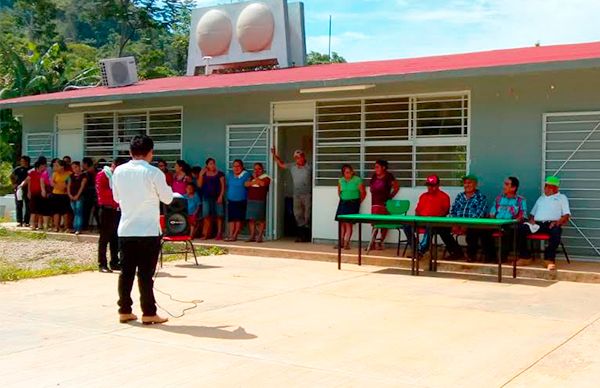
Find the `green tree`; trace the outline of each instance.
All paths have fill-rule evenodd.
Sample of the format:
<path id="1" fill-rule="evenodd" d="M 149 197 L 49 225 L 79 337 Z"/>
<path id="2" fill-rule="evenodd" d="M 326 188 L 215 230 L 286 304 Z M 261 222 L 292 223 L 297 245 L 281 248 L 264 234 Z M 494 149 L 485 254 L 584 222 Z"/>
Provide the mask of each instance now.
<path id="1" fill-rule="evenodd" d="M 20 121 L 13 117 L 11 109 L 4 109 L 0 111 L 0 162 L 7 161 L 5 162 L 15 163 L 21 152 L 21 143 L 22 129 Z"/>
<path id="2" fill-rule="evenodd" d="M 84 62 L 79 65 L 74 61 L 67 67 L 68 54 L 62 50 L 60 45 L 55 43 L 46 51 L 40 52 L 38 47 L 31 43 L 27 47 L 28 53 L 23 53 L 0 42 L 0 68 L 7 72 L 0 79 L 0 99 L 4 99 L 60 91 L 68 87 L 95 85 L 99 79 L 97 65 L 82 69 L 76 68 L 88 65 Z M 14 161 L 21 150 L 21 123 L 13 117 L 11 110 L 0 110 L 0 142 L 4 145 L 0 145 L 0 158 L 4 160 L 9 159 Z M 12 148 L 6 148 L 13 143 Z"/>
<path id="3" fill-rule="evenodd" d="M 116 54 L 119 58 L 124 55 L 127 46 L 133 41 L 145 38 L 150 34 L 158 30 L 163 30 L 172 31 L 178 23 L 178 19 L 182 11 L 192 3 L 187 1 L 182 2 L 176 1 L 140 0 L 92 0 L 95 2 L 94 13 L 99 14 L 105 19 L 113 21 L 117 25 L 116 32 L 118 38 L 116 44 Z"/>
<path id="4" fill-rule="evenodd" d="M 310 65 L 320 64 L 335 63 L 347 63 L 346 59 L 341 56 L 336 52 L 332 52 L 331 59 L 328 54 L 323 54 L 315 51 L 311 51 L 307 57 L 307 64 Z"/>
<path id="5" fill-rule="evenodd" d="M 56 31 L 56 19 L 58 10 L 55 4 L 52 0 L 16 0 L 14 3 L 14 14 L 17 25 L 24 30 L 29 40 L 39 45 L 44 48 L 50 47 L 57 39 L 58 35 Z"/>

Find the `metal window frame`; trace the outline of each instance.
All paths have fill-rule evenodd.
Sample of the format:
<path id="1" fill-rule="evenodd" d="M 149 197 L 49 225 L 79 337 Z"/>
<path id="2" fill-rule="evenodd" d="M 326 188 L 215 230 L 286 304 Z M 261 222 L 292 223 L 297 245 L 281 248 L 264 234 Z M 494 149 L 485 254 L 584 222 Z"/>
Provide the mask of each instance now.
<path id="1" fill-rule="evenodd" d="M 315 170 L 313 177 L 313 187 L 316 186 L 318 172 L 316 168 L 317 164 L 317 148 L 321 148 L 317 144 L 318 135 L 317 126 L 319 116 L 316 104 L 320 102 L 351 101 L 360 101 L 360 128 L 355 131 L 360 131 L 359 146 L 360 174 L 366 177 L 366 170 L 365 147 L 370 145 L 366 137 L 367 132 L 366 123 L 366 115 L 373 112 L 366 112 L 365 107 L 369 100 L 386 99 L 395 99 L 408 98 L 408 140 L 413 142 L 413 153 L 412 158 L 413 162 L 412 187 L 417 187 L 417 159 L 416 150 L 417 144 L 430 138 L 432 145 L 466 145 L 466 172 L 470 172 L 471 160 L 471 147 L 470 147 L 472 115 L 472 105 L 471 90 L 460 90 L 456 91 L 449 91 L 426 93 L 398 94 L 393 95 L 355 96 L 346 97 L 275 101 L 271 103 L 271 121 L 273 125 L 273 110 L 276 103 L 305 103 L 309 101 L 314 104 L 313 131 L 313 163 Z M 461 109 L 461 116 L 456 118 L 461 120 L 461 134 L 457 136 L 426 136 L 417 138 L 416 131 L 417 120 L 416 109 L 418 98 L 435 98 L 449 97 L 454 99 L 447 101 L 461 102 L 461 107 L 453 110 Z M 358 107 L 358 104 L 343 104 L 339 105 L 331 105 L 331 108 L 350 106 Z M 385 144 L 394 143 L 405 142 L 405 140 L 391 140 Z M 356 146 L 348 142 L 343 142 L 350 146 Z M 425 102 L 437 102 L 435 100 Z"/>
<path id="2" fill-rule="evenodd" d="M 28 132 L 24 133 L 24 142 L 23 147 L 25 151 L 24 154 L 28 155 L 30 154 L 29 149 L 30 141 L 30 137 L 36 137 L 47 136 L 50 142 L 49 150 L 50 154 L 48 155 L 43 155 L 49 158 L 54 158 L 56 153 L 56 147 L 55 143 L 56 143 L 55 139 L 56 135 L 54 131 L 50 131 L 46 132 Z M 39 154 L 34 157 L 40 156 Z"/>
<path id="3" fill-rule="evenodd" d="M 179 159 L 183 156 L 184 132 L 184 107 L 180 105 L 178 106 L 157 107 L 147 108 L 115 109 L 116 110 L 93 110 L 78 112 L 82 114 L 84 118 L 83 127 L 83 153 L 86 154 L 86 127 L 85 116 L 91 114 L 107 114 L 107 119 L 111 114 L 113 119 L 112 130 L 112 158 L 118 157 L 120 151 L 125 150 L 121 144 L 117 142 L 118 138 L 118 115 L 125 113 L 133 113 L 138 112 L 146 115 L 146 126 L 145 131 L 148 136 L 150 132 L 150 116 L 152 112 L 172 111 L 178 111 L 181 118 L 180 133 L 180 141 L 165 142 L 155 141 L 155 150 L 178 150 Z M 59 114 L 55 114 L 55 123 L 54 136 L 57 136 L 56 120 Z"/>

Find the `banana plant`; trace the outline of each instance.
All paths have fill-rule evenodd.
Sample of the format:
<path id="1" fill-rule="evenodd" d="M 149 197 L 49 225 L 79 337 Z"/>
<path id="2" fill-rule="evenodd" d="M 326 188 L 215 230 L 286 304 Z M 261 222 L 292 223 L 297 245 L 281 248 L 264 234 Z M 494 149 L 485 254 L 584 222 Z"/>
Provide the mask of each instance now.
<path id="1" fill-rule="evenodd" d="M 49 49 L 42 53 L 39 52 L 37 47 L 31 42 L 28 46 L 28 55 L 22 56 L 15 50 L 0 43 L 0 52 L 9 64 L 9 73 L 5 77 L 5 87 L 0 90 L 0 99 L 4 99 L 60 91 L 69 86 L 82 86 L 95 85 L 98 81 L 98 70 L 94 67 L 85 69 L 70 79 L 66 76 L 64 56 L 58 43 L 53 44 Z"/>

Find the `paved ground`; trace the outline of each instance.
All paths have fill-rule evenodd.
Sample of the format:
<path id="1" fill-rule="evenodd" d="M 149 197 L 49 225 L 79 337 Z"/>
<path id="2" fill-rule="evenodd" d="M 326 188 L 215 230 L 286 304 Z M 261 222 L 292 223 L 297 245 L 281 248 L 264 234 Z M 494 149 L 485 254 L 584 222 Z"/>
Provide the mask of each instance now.
<path id="1" fill-rule="evenodd" d="M 155 285 L 182 300 L 205 299 L 197 308 L 163 326 L 118 325 L 115 306 L 116 275 L 88 273 L 0 285 L 0 304 L 4 316 L 0 333 L 0 380 L 3 386 L 48 386 L 101 387 L 124 386 L 280 387 L 471 386 L 573 387 L 596 386 L 600 372 L 600 285 L 522 281 L 501 284 L 462 277 L 410 277 L 403 272 L 347 265 L 339 272 L 333 263 L 235 256 L 203 258 L 200 269 L 183 263 L 169 263 Z M 159 302 L 174 313 L 186 306 L 171 301 L 159 294 Z"/>

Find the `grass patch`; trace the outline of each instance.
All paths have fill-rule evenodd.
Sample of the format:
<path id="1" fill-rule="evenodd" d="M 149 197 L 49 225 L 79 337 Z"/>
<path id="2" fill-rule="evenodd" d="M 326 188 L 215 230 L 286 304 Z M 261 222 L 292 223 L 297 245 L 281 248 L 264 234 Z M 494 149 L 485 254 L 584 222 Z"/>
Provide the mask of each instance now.
<path id="1" fill-rule="evenodd" d="M 95 264 L 73 264 L 69 259 L 54 259 L 49 261 L 48 267 L 38 269 L 24 268 L 0 262 L 0 282 L 15 281 L 26 279 L 46 277 L 67 274 L 71 274 L 95 270 L 98 266 Z"/>
<path id="2" fill-rule="evenodd" d="M 43 240 L 47 239 L 47 234 L 44 232 L 22 231 L 19 230 L 17 231 L 10 230 L 0 226 L 0 238 L 11 238 L 20 239 L 39 240 Z"/>
<path id="3" fill-rule="evenodd" d="M 173 244 L 169 243 L 163 245 L 163 262 L 170 262 L 182 260 L 185 258 L 185 254 L 181 253 L 184 248 L 183 244 Z M 216 256 L 225 255 L 229 252 L 225 249 L 220 247 L 215 246 L 207 247 L 199 247 L 195 246 L 196 256 Z M 188 254 L 188 259 L 193 258 L 193 255 L 190 251 Z"/>

